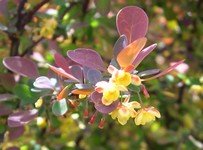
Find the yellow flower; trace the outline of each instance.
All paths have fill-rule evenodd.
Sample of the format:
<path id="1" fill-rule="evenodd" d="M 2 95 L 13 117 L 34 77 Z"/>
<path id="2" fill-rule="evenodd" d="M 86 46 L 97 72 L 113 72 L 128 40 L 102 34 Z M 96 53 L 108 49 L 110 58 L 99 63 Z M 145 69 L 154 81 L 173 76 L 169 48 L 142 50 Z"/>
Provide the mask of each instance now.
<path id="1" fill-rule="evenodd" d="M 126 72 L 123 70 L 118 70 L 114 72 L 112 76 L 112 77 L 116 84 L 125 85 L 123 86 L 128 86 L 131 82 L 131 74 L 127 72 Z"/>
<path id="2" fill-rule="evenodd" d="M 101 81 L 97 83 L 96 86 L 95 91 L 100 92 L 98 93 L 103 93 L 102 102 L 103 104 L 107 106 L 114 102 L 115 101 L 120 97 L 120 91 L 127 91 L 127 88 L 122 86 L 123 85 L 118 85 L 114 83 L 103 81 Z"/>
<path id="3" fill-rule="evenodd" d="M 36 121 L 38 127 L 43 128 L 45 128 L 47 126 L 46 119 L 47 118 L 41 117 L 37 117 L 36 119 L 37 123 Z"/>
<path id="4" fill-rule="evenodd" d="M 41 107 L 43 103 L 43 99 L 40 97 L 37 101 L 36 103 L 35 101 L 35 107 L 37 108 Z"/>
<path id="5" fill-rule="evenodd" d="M 79 94 L 79 99 L 83 99 L 87 97 L 87 95 L 83 94 Z"/>
<path id="6" fill-rule="evenodd" d="M 135 121 L 135 124 L 138 125 L 144 125 L 149 122 L 153 121 L 157 118 L 155 117 L 160 118 L 161 116 L 158 110 L 157 111 L 154 107 L 150 107 L 148 108 L 143 108 L 138 111 L 134 121 Z"/>
<path id="7" fill-rule="evenodd" d="M 116 109 L 112 112 L 110 114 L 113 119 L 116 119 L 117 118 L 119 123 L 122 125 L 125 125 L 131 116 L 133 119 L 136 115 L 136 111 L 133 109 L 137 108 L 140 108 L 141 107 L 139 103 L 135 101 L 129 102 L 129 100 L 130 96 L 126 97 L 126 98 L 123 103 L 120 103 Z"/>

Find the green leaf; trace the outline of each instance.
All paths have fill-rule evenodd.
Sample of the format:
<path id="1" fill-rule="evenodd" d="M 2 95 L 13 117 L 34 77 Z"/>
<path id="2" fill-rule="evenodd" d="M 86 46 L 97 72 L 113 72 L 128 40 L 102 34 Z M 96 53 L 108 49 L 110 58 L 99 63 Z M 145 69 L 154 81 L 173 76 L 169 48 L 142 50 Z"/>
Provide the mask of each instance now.
<path id="1" fill-rule="evenodd" d="M 133 84 L 131 84 L 128 86 L 129 90 L 130 90 L 134 92 L 140 92 L 141 91 L 140 87 Z"/>
<path id="2" fill-rule="evenodd" d="M 68 110 L 68 108 L 67 103 L 65 98 L 62 99 L 58 101 L 54 101 L 53 103 L 52 110 L 54 114 L 58 116 L 59 115 L 64 115 Z"/>
<path id="3" fill-rule="evenodd" d="M 16 85 L 14 89 L 14 93 L 19 97 L 20 100 L 21 98 L 22 105 L 31 104 L 33 104 L 38 100 L 39 96 L 38 94 L 31 91 L 29 86 L 21 84 L 22 85 Z"/>

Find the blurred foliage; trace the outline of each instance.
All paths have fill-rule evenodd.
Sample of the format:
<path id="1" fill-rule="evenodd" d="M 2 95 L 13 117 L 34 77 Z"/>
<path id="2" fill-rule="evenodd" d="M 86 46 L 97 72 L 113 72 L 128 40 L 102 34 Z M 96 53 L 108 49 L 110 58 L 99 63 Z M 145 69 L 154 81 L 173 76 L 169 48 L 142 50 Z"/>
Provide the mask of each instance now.
<path id="1" fill-rule="evenodd" d="M 13 108 L 20 108 L 25 111 L 28 107 L 26 99 L 32 101 L 37 101 L 36 97 L 31 91 L 24 95 L 21 91 L 27 92 L 27 85 L 30 85 L 33 81 L 23 77 L 15 76 L 10 75 L 1 62 L 0 67 L 0 93 L 15 94 L 9 97 L 8 101 L 4 100 L 1 95 L 0 108 L 0 141 L 2 149 L 6 149 L 18 147 L 23 150 L 32 149 L 36 150 L 59 149 L 96 149 L 100 150 L 107 149 L 136 149 L 145 150 L 149 149 L 180 150 L 192 150 L 203 149 L 203 74 L 202 70 L 203 66 L 203 55 L 202 51 L 203 47 L 203 2 L 200 0 L 168 0 L 164 1 L 154 0 L 135 1 L 129 0 L 112 0 L 114 1 L 99 0 L 83 0 L 0 0 L 0 63 L 5 57 L 12 56 L 24 56 L 31 59 L 37 64 L 41 75 L 47 75 L 46 62 L 53 63 L 53 55 L 56 51 L 66 56 L 67 51 L 80 47 L 84 47 L 94 49 L 101 54 L 104 61 L 109 64 L 112 53 L 112 47 L 119 36 L 116 30 L 115 20 L 115 16 L 119 10 L 125 6 L 134 5 L 143 8 L 149 16 L 149 27 L 147 35 L 148 41 L 147 45 L 158 43 L 156 50 L 139 66 L 139 70 L 145 70 L 151 68 L 166 68 L 168 63 L 185 58 L 185 64 L 178 69 L 163 77 L 148 82 L 147 85 L 151 98 L 146 102 L 159 108 L 162 118 L 144 127 L 136 126 L 130 121 L 124 127 L 106 117 L 105 127 L 102 130 L 98 128 L 99 119 L 92 126 L 88 125 L 88 120 L 82 118 L 80 112 L 77 110 L 63 118 L 59 118 L 55 116 L 45 107 L 39 108 L 47 110 L 41 116 L 25 126 L 23 136 L 19 137 L 12 136 L 12 129 L 7 126 L 7 118 Z M 18 97 L 24 97 L 20 103 Z M 46 116 L 50 119 L 48 122 Z"/>

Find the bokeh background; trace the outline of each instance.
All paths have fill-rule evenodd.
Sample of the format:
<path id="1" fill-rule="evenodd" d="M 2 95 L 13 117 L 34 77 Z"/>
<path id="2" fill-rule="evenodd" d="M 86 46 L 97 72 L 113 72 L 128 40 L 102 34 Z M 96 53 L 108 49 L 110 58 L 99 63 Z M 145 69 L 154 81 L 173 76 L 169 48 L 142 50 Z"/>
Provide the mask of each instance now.
<path id="1" fill-rule="evenodd" d="M 203 18 L 203 1 L 199 0 L 146 0 L 140 1 L 128 0 L 34 0 L 0 0 L 0 91 L 1 95 L 0 108 L 0 147 L 3 149 L 41 150 L 56 149 L 107 150 L 119 149 L 128 150 L 196 150 L 203 149 L 203 119 L 202 115 L 203 105 Z M 16 110 L 29 108 L 29 105 L 19 105 L 20 99 L 15 97 L 14 87 L 21 83 L 28 84 L 30 81 L 24 77 L 16 83 L 13 76 L 3 65 L 2 61 L 5 57 L 14 56 L 22 56 L 30 59 L 37 64 L 41 75 L 46 75 L 48 69 L 45 64 L 54 62 L 53 54 L 57 52 L 65 56 L 68 50 L 72 50 L 81 47 L 93 49 L 99 53 L 106 64 L 108 64 L 112 56 L 112 48 L 119 36 L 116 27 L 116 15 L 121 8 L 131 5 L 141 7 L 147 14 L 149 18 L 149 28 L 146 36 L 148 39 L 147 46 L 154 43 L 158 44 L 157 48 L 138 66 L 139 71 L 155 68 L 165 69 L 173 62 L 180 60 L 185 59 L 185 63 L 180 65 L 177 69 L 162 77 L 147 82 L 146 85 L 151 98 L 144 102 L 155 107 L 161 112 L 162 117 L 154 122 L 144 126 L 136 126 L 131 119 L 124 127 L 108 116 L 103 129 L 98 128 L 99 119 L 91 126 L 87 123 L 88 119 L 83 118 L 79 107 L 78 109 L 68 113 L 66 118 L 60 117 L 50 116 L 51 123 L 46 125 L 40 124 L 35 120 L 25 126 L 23 134 L 19 133 L 10 134 L 16 129 L 11 129 L 7 124 L 7 118 L 10 113 Z M 9 100 L 5 100 L 2 94 L 12 94 Z"/>

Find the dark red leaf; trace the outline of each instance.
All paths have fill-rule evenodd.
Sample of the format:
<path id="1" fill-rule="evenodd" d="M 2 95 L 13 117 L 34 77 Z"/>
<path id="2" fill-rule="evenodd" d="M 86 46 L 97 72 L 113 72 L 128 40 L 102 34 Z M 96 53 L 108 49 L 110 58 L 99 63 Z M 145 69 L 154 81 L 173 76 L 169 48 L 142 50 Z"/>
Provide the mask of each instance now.
<path id="1" fill-rule="evenodd" d="M 55 53 L 54 58 L 56 65 L 66 71 L 67 73 L 72 74 L 70 68 L 69 70 L 69 65 L 67 60 L 61 55 L 59 53 Z"/>

